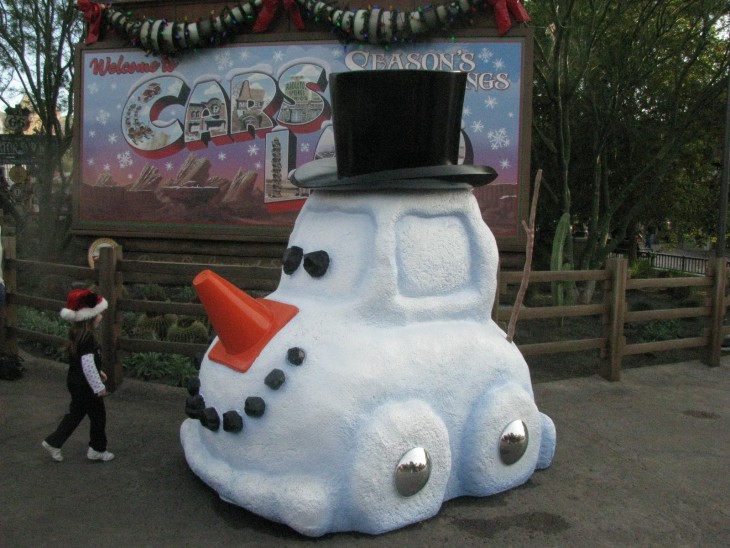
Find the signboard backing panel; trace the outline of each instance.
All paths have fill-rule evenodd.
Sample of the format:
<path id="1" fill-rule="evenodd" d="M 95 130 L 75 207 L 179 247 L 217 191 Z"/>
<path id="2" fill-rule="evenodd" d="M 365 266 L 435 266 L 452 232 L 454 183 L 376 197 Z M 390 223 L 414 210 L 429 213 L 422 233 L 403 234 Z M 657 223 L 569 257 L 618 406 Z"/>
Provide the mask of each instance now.
<path id="1" fill-rule="evenodd" d="M 170 59 L 157 58 L 129 48 L 80 48 L 78 55 L 82 89 L 76 139 L 79 154 L 74 201 L 74 228 L 77 233 L 123 236 L 276 241 L 285 240 L 309 192 L 289 183 L 290 171 L 314 159 L 334 154 L 328 75 L 338 71 L 383 69 L 456 70 L 469 72 L 464 105 L 460 162 L 492 166 L 500 175 L 494 183 L 474 190 L 483 214 L 503 249 L 521 247 L 525 238 L 520 226 L 527 204 L 531 111 L 531 36 L 528 32 L 506 38 L 487 35 L 446 39 L 389 48 L 363 45 L 344 46 L 336 41 L 236 43 Z"/>

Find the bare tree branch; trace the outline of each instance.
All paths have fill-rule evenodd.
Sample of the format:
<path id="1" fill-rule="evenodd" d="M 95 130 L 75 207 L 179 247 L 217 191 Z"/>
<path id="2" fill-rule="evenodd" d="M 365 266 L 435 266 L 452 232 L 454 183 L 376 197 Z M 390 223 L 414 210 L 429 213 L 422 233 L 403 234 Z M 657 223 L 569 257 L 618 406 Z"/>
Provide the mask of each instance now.
<path id="1" fill-rule="evenodd" d="M 522 279 L 520 285 L 512 310 L 507 332 L 507 342 L 513 342 L 518 316 L 529 282 L 534 244 L 536 209 L 540 186 L 542 178 L 542 168 L 537 173 L 535 178 L 532 201 L 529 220 L 529 224 L 523 220 L 522 224 L 527 236 L 526 245 L 526 256 Z"/>

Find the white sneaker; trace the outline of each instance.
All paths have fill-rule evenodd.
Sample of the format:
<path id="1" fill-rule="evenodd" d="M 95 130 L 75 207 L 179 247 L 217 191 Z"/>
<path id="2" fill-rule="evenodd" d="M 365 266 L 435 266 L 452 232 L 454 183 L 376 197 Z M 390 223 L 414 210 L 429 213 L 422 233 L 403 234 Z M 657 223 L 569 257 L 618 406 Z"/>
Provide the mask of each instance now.
<path id="1" fill-rule="evenodd" d="M 56 448 L 51 446 L 44 440 L 41 445 L 45 449 L 50 453 L 51 458 L 55 461 L 60 462 L 64 460 L 60 448 Z"/>
<path id="2" fill-rule="evenodd" d="M 95 451 L 93 448 L 89 447 L 87 454 L 87 459 L 92 460 L 99 460 L 105 462 L 111 461 L 115 458 L 114 454 L 108 451 L 100 452 Z"/>

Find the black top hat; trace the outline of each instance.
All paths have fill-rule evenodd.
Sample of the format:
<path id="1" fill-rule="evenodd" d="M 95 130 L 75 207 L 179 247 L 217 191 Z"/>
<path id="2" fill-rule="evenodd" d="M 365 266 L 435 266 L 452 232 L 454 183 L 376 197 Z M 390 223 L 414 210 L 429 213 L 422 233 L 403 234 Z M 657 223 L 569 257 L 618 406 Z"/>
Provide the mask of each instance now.
<path id="1" fill-rule="evenodd" d="M 329 79 L 332 105 L 336 157 L 312 161 L 296 169 L 291 180 L 298 187 L 349 190 L 377 189 L 448 188 L 486 185 L 497 177 L 495 170 L 487 166 L 459 165 L 458 158 L 461 118 L 467 74 L 462 72 L 449 72 L 406 70 L 373 70 L 331 74 Z"/>

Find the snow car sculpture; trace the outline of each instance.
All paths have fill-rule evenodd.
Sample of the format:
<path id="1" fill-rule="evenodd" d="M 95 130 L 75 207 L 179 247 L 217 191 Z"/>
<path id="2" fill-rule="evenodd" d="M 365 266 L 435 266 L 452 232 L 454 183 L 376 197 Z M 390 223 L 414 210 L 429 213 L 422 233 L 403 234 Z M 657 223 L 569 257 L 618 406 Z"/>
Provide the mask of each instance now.
<path id="1" fill-rule="evenodd" d="M 294 172 L 295 184 L 314 189 L 296 221 L 283 262 L 280 285 L 268 298 L 254 299 L 208 270 L 193 282 L 219 336 L 207 352 L 186 406 L 189 416 L 179 433 L 189 467 L 224 499 L 312 537 L 335 531 L 386 532 L 436 515 L 444 501 L 461 495 L 486 496 L 523 484 L 536 469 L 550 466 L 556 443 L 554 424 L 534 404 L 529 369 L 520 353 L 490 317 L 496 292 L 498 254 L 494 236 L 484 223 L 470 187 L 490 182 L 497 175 L 488 167 L 456 165 L 465 74 L 405 71 L 373 71 L 330 76 L 337 158 L 317 159 Z"/>

